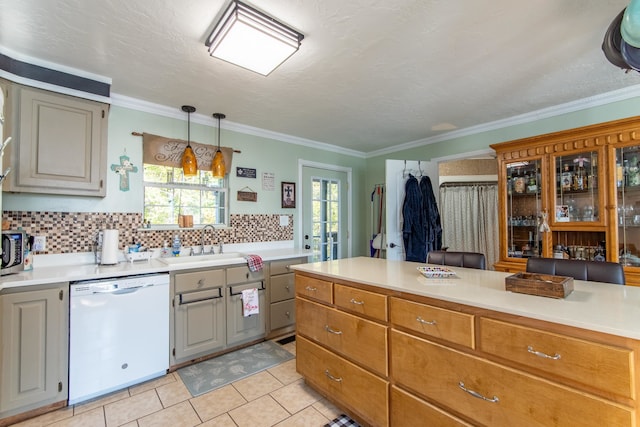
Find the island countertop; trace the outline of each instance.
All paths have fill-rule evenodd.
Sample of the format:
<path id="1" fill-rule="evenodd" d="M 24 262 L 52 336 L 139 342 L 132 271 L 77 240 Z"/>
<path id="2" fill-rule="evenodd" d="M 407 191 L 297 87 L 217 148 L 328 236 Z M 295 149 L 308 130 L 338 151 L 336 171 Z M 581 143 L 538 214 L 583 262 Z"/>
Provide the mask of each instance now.
<path id="1" fill-rule="evenodd" d="M 316 274 L 338 280 L 343 280 L 437 299 L 536 319 L 640 340 L 640 287 L 574 280 L 574 291 L 563 299 L 557 299 L 509 292 L 505 290 L 505 280 L 511 273 L 446 266 L 457 274 L 451 278 L 426 278 L 418 272 L 417 267 L 428 264 L 361 257 L 291 266 L 298 272 Z"/>

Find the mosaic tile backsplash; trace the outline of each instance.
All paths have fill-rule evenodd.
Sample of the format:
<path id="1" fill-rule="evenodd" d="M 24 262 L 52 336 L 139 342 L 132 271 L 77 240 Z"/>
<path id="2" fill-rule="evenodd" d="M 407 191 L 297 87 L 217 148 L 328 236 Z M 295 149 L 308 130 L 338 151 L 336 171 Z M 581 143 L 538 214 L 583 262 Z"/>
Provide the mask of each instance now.
<path id="1" fill-rule="evenodd" d="M 21 227 L 28 235 L 46 236 L 46 251 L 37 254 L 53 254 L 87 252 L 93 252 L 93 243 L 99 230 L 116 227 L 119 231 L 119 244 L 121 248 L 133 242 L 139 243 L 148 248 L 162 247 L 165 241 L 170 245 L 174 235 L 178 233 L 184 246 L 195 246 L 201 243 L 202 230 L 186 228 L 167 230 L 142 229 L 143 218 L 141 213 L 34 212 L 20 211 L 4 211 L 3 222 L 8 221 L 10 230 Z M 293 215 L 284 215 L 289 217 L 288 226 L 280 226 L 280 214 L 231 214 L 230 219 L 230 228 L 207 230 L 205 236 L 205 244 L 217 244 L 221 242 L 226 244 L 293 240 Z"/>

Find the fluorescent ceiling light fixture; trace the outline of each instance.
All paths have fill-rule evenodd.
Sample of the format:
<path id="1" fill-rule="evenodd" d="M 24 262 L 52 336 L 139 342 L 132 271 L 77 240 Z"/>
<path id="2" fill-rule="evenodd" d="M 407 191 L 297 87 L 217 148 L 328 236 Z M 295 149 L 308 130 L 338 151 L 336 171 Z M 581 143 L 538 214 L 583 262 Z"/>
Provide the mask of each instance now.
<path id="1" fill-rule="evenodd" d="M 229 5 L 206 41 L 210 55 L 266 76 L 297 51 L 304 36 L 301 34 L 259 11 L 237 0 L 233 0 Z"/>

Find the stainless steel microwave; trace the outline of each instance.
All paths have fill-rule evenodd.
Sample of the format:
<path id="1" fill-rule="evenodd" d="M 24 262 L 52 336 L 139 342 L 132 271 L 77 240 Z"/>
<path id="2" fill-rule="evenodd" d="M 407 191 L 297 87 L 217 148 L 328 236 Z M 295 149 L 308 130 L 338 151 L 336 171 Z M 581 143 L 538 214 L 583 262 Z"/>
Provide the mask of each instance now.
<path id="1" fill-rule="evenodd" d="M 2 250 L 0 271 L 0 275 L 2 275 L 19 272 L 24 270 L 24 262 L 26 239 L 26 232 L 19 230 L 6 230 L 2 232 Z"/>

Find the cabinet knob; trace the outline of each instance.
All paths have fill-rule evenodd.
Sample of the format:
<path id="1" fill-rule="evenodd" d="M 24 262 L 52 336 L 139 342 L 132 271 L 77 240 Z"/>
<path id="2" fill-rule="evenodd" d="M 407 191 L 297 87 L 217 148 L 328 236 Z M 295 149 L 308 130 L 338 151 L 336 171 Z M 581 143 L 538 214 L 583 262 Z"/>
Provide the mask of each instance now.
<path id="1" fill-rule="evenodd" d="M 290 312 L 288 310 L 285 314 L 287 318 L 288 318 L 292 317 L 290 316 Z"/>
<path id="2" fill-rule="evenodd" d="M 198 287 L 203 287 L 204 285 L 204 279 L 199 279 L 197 283 L 198 285 Z"/>

